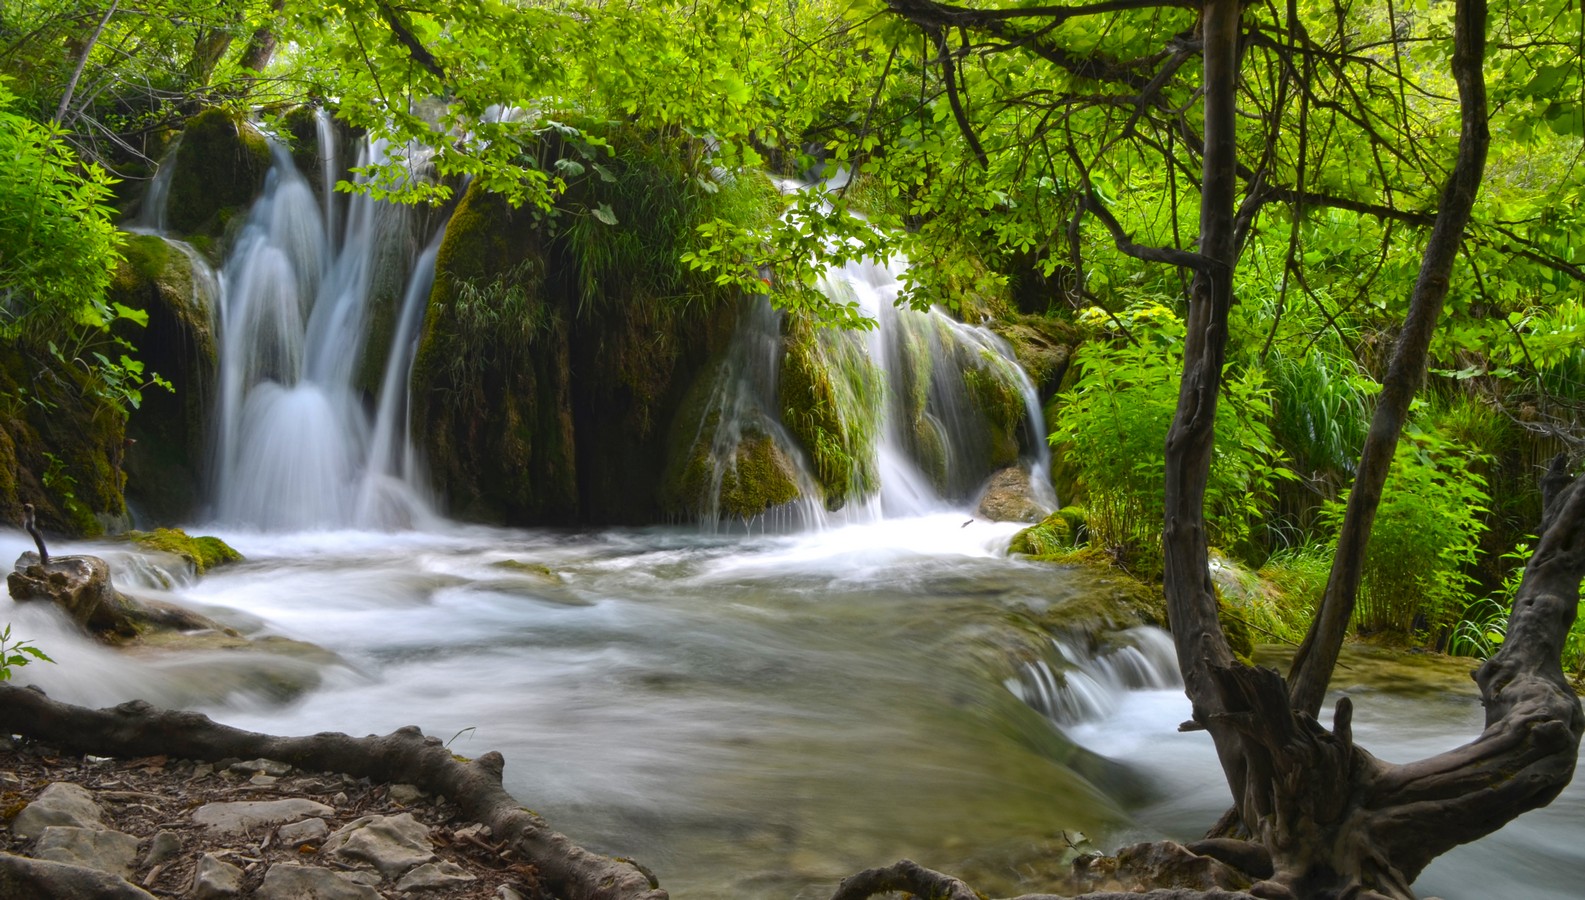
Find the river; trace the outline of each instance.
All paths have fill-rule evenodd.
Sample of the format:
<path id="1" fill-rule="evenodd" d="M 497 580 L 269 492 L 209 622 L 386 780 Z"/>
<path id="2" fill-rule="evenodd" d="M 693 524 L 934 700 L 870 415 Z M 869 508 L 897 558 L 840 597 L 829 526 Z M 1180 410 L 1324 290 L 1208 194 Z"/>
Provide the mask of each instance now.
<path id="1" fill-rule="evenodd" d="M 1034 890 L 1070 840 L 1105 849 L 1134 840 L 1195 836 L 1229 801 L 1207 737 L 1175 731 L 1189 711 L 1180 689 L 1108 687 L 1060 728 L 1016 698 L 1008 673 L 1033 641 L 1028 623 L 1049 606 L 1081 601 L 1094 586 L 1085 574 L 1004 556 L 1014 528 L 948 513 L 782 535 L 714 535 L 674 528 L 588 532 L 526 531 L 450 525 L 409 532 L 222 533 L 248 560 L 192 580 L 110 544 L 57 548 L 107 555 L 130 592 L 191 604 L 248 633 L 307 640 L 336 655 L 107 650 L 73 634 L 52 609 L 0 603 L 5 620 L 57 659 L 18 672 L 59 699 L 101 706 L 136 697 L 201 710 L 228 724 L 278 733 L 382 733 L 416 723 L 463 755 L 502 751 L 510 791 L 585 846 L 641 860 L 677 898 L 812 898 L 826 896 L 842 875 L 904 856 L 960 874 L 994 894 Z M 1434 863 L 1417 889 L 1449 900 L 1577 898 L 1585 881 L 1585 791 L 1574 785 L 1556 803 Z M 1378 756 L 1399 761 L 1449 748 L 1477 734 L 1481 715 L 1472 688 L 1351 654 L 1337 682 L 1356 698 L 1355 736 Z M 1124 635 L 1150 666 L 1162 666 L 1161 634 Z M 30 544 L 18 531 L 0 532 L 0 553 L 13 558 Z M 1171 683 L 1170 670 L 1143 680 Z"/>

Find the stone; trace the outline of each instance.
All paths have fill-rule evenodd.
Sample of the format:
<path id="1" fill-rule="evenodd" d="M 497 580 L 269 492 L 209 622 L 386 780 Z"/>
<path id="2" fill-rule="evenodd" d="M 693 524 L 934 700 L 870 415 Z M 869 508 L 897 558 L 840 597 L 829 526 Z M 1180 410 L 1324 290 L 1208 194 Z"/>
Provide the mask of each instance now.
<path id="1" fill-rule="evenodd" d="M 8 591 L 17 602 L 50 601 L 61 609 L 78 625 L 90 631 L 111 631 L 129 636 L 136 632 L 124 606 L 124 599 L 114 590 L 108 563 L 102 558 L 91 556 L 53 556 L 48 564 L 41 563 L 37 553 L 30 551 L 22 554 L 7 578 Z"/>
<path id="2" fill-rule="evenodd" d="M 469 874 L 461 867 L 449 861 L 442 861 L 418 866 L 402 876 L 395 886 L 399 892 L 440 889 L 464 886 L 477 880 L 475 876 Z"/>
<path id="3" fill-rule="evenodd" d="M 207 803 L 192 814 L 193 822 L 215 831 L 238 833 L 265 826 L 293 822 L 308 818 L 334 815 L 334 809 L 324 804 L 302 798 L 290 798 L 278 800 Z"/>
<path id="4" fill-rule="evenodd" d="M 992 521 L 1037 523 L 1050 511 L 1035 499 L 1029 474 L 1020 467 L 1012 466 L 996 471 L 988 480 L 982 490 L 977 508 L 977 514 Z"/>
<path id="5" fill-rule="evenodd" d="M 260 886 L 253 894 L 254 900 L 382 900 L 380 893 L 370 886 L 355 883 L 326 868 L 285 863 L 270 865 Z"/>
<path id="6" fill-rule="evenodd" d="M 238 867 L 226 862 L 213 853 L 205 853 L 195 867 L 193 882 L 190 897 L 194 900 L 222 900 L 239 896 L 242 890 L 244 872 Z"/>
<path id="7" fill-rule="evenodd" d="M 281 826 L 277 831 L 277 839 L 282 845 L 297 847 L 307 844 L 321 843 L 329 834 L 329 828 L 324 819 L 315 817 L 298 822 Z"/>
<path id="8" fill-rule="evenodd" d="M 82 866 L 122 877 L 129 877 L 138 858 L 138 839 L 128 834 L 101 829 L 51 825 L 46 827 L 34 847 L 33 857 L 44 860 Z"/>
<path id="9" fill-rule="evenodd" d="M 351 864 L 370 865 L 387 878 L 396 878 L 415 866 L 430 862 L 435 858 L 426 826 L 416 821 L 409 812 L 394 816 L 365 816 L 334 832 L 323 845 L 322 851 L 330 858 Z"/>
<path id="10" fill-rule="evenodd" d="M 289 774 L 293 767 L 286 763 L 268 759 L 260 758 L 254 760 L 235 763 L 229 767 L 229 771 L 244 775 L 261 775 L 278 778 Z"/>
<path id="11" fill-rule="evenodd" d="M 258 787 L 270 787 L 274 785 L 279 781 L 279 777 L 261 774 L 257 774 L 249 778 L 249 783 Z"/>
<path id="12" fill-rule="evenodd" d="M 123 878 L 90 868 L 52 861 L 31 859 L 0 852 L 0 897 L 33 900 L 140 900 L 154 900 L 154 896 L 129 883 Z"/>
<path id="13" fill-rule="evenodd" d="M 498 900 L 525 900 L 522 894 L 510 886 L 505 884 L 498 886 L 496 893 Z"/>
<path id="14" fill-rule="evenodd" d="M 390 801 L 403 806 L 411 806 L 418 802 L 424 795 L 415 785 L 398 783 L 391 785 L 388 791 L 388 797 Z"/>
<path id="15" fill-rule="evenodd" d="M 150 868 L 156 865 L 167 862 L 175 858 L 181 851 L 181 843 L 180 836 L 174 832 L 165 830 L 156 833 L 150 842 L 149 848 L 141 865 L 142 868 Z"/>
<path id="16" fill-rule="evenodd" d="M 65 782 L 56 782 L 49 785 L 14 818 L 11 824 L 11 831 L 20 838 L 31 839 L 39 837 L 47 826 L 69 826 L 103 830 L 102 811 L 89 791 L 76 784 Z"/>

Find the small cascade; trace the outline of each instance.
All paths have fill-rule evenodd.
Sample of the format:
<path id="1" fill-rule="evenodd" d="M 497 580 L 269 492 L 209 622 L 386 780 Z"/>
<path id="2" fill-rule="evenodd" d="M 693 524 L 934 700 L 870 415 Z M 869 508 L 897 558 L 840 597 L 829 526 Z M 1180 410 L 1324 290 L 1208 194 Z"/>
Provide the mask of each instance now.
<path id="1" fill-rule="evenodd" d="M 181 138 L 179 134 L 169 144 L 146 191 L 137 216 L 129 225 L 128 229 L 135 232 L 163 235 L 167 229 L 168 198 L 175 171 L 174 161 L 178 152 Z"/>
<path id="2" fill-rule="evenodd" d="M 405 437 L 406 381 L 417 325 L 433 276 L 434 245 L 426 252 L 403 293 L 386 373 L 376 393 L 357 384 L 376 290 L 387 265 L 407 266 L 402 249 L 412 228 L 407 209 L 359 195 L 352 197 L 340 235 L 326 228 L 337 221 L 335 202 L 321 203 L 284 148 L 277 145 L 263 195 L 254 204 L 223 269 L 219 305 L 220 366 L 214 470 L 215 513 L 222 523 L 274 531 L 355 527 L 405 527 L 430 516 Z M 321 126 L 321 158 L 334 160 L 333 129 Z M 377 143 L 360 152 L 360 165 L 379 161 L 385 149 Z M 333 178 L 333 162 L 326 162 L 326 178 Z"/>
<path id="3" fill-rule="evenodd" d="M 781 529 L 830 526 L 963 509 L 990 473 L 1015 464 L 1028 472 L 1033 501 L 1049 510 L 1056 506 L 1037 390 L 1004 341 L 988 330 L 958 322 L 937 308 L 922 312 L 896 306 L 904 265 L 862 260 L 828 272 L 819 288 L 836 303 L 853 303 L 877 325 L 868 332 L 816 328 L 800 322 L 789 325 L 762 299 L 742 321 L 728 360 L 718 369 L 710 403 L 699 420 L 696 448 L 708 437 L 712 485 L 697 514 L 707 527 L 719 527 L 737 517 L 750 527 Z M 777 483 L 796 486 L 797 499 L 745 517 L 730 500 L 748 457 L 764 460 L 768 451 L 776 463 L 788 462 L 796 469 Z"/>
<path id="4" fill-rule="evenodd" d="M 1106 645 L 1093 651 L 1062 638 L 1054 638 L 1050 653 L 1044 658 L 1023 663 L 1017 677 L 1008 680 L 1006 686 L 1013 694 L 1060 726 L 1099 719 L 1115 711 L 1122 694 L 1128 691 L 1178 688 L 1182 685 L 1170 636 L 1157 628 L 1141 627 L 1108 636 Z"/>

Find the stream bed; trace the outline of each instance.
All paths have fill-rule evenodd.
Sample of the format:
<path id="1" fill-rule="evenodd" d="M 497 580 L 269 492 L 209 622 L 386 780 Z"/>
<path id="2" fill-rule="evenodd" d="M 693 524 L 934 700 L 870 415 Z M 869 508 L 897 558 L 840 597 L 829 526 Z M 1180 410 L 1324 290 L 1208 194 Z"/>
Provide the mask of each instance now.
<path id="1" fill-rule="evenodd" d="M 1135 840 L 1195 837 L 1229 802 L 1208 736 L 1176 732 L 1189 707 L 1169 670 L 1098 684 L 1083 709 L 1058 726 L 1018 698 L 1017 661 L 1047 641 L 1028 625 L 1050 606 L 1084 600 L 1094 576 L 1004 556 L 1014 527 L 947 513 L 786 535 L 709 535 L 677 528 L 562 533 L 445 525 L 425 532 L 321 532 L 279 535 L 221 531 L 248 559 L 197 580 L 179 578 L 120 544 L 57 548 L 109 557 L 123 590 L 191 605 L 247 633 L 306 640 L 334 654 L 227 651 L 109 651 L 73 634 L 54 610 L 1 602 L 4 618 L 58 661 L 18 672 L 59 699 L 102 706 L 133 698 L 198 709 L 225 723 L 273 733 L 381 733 L 416 723 L 466 757 L 501 750 L 508 790 L 586 847 L 642 861 L 677 898 L 824 898 L 843 875 L 905 856 L 958 874 L 996 896 L 1033 890 L 1071 839 L 1107 849 Z M 1446 900 L 1579 898 L 1585 879 L 1585 791 L 1574 785 L 1556 803 L 1434 863 L 1417 888 Z M 1453 747 L 1478 733 L 1481 713 L 1471 684 L 1350 653 L 1337 682 L 1356 699 L 1355 736 L 1379 757 L 1400 761 Z M 1127 635 L 1135 668 L 1164 667 L 1161 634 Z M 30 544 L 18 531 L 0 532 L 0 553 L 12 559 Z"/>

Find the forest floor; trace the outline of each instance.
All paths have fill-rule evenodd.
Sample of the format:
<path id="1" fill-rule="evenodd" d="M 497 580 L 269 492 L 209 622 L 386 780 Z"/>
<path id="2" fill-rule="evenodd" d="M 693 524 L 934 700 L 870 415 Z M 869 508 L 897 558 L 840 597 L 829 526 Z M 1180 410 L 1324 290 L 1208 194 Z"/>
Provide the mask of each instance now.
<path id="1" fill-rule="evenodd" d="M 443 900 L 554 900 L 540 886 L 535 868 L 512 858 L 512 850 L 491 840 L 487 828 L 464 820 L 456 807 L 442 798 L 427 797 L 410 786 L 381 784 L 338 774 L 290 770 L 279 776 L 259 775 L 247 761 L 226 760 L 213 764 L 156 757 L 126 760 L 63 754 L 27 741 L 0 738 L 0 852 L 32 857 L 37 841 L 17 836 L 10 827 L 15 816 L 53 782 L 70 782 L 88 790 L 101 809 L 104 828 L 138 838 L 138 859 L 127 879 L 157 897 L 190 897 L 199 862 L 207 853 L 242 870 L 241 889 L 231 897 L 253 897 L 271 866 L 287 862 L 330 869 L 353 883 L 368 884 L 380 897 Z M 426 827 L 436 862 L 453 864 L 453 884 L 404 891 L 369 868 L 355 866 L 321 852 L 321 841 L 281 841 L 276 824 L 235 832 L 220 831 L 194 821 L 194 812 L 207 804 L 279 800 L 300 797 L 334 809 L 320 816 L 331 833 L 366 816 L 409 814 Z"/>

